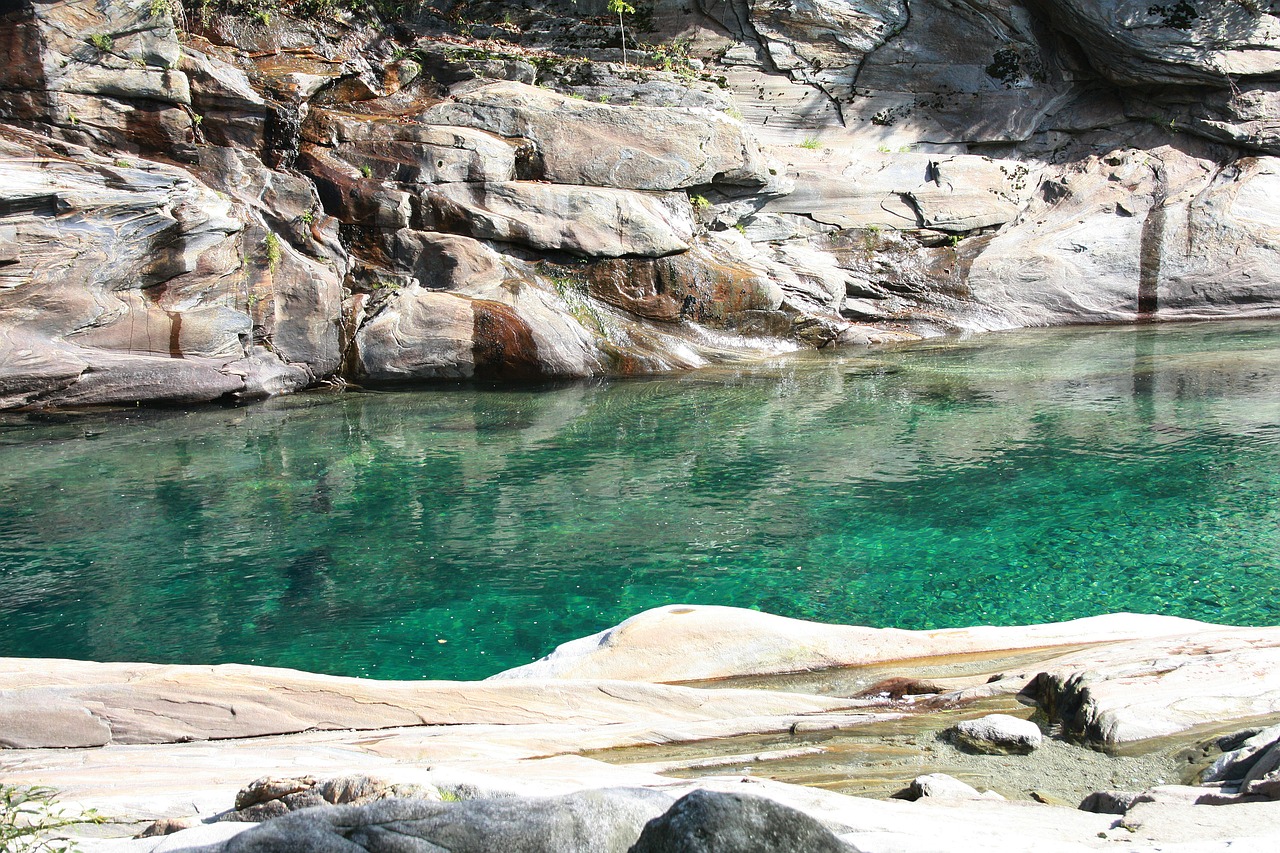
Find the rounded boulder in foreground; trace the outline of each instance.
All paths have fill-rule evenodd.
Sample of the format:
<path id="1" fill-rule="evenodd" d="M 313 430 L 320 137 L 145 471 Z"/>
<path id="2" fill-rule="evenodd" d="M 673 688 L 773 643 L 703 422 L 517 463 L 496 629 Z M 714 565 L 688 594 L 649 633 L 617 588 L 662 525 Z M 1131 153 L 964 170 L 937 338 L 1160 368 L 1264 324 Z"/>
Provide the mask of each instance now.
<path id="1" fill-rule="evenodd" d="M 1030 721 L 1003 714 L 995 714 L 976 719 L 964 721 L 943 732 L 951 741 L 962 748 L 985 754 L 1027 754 L 1039 747 L 1042 741 L 1042 736 L 1038 726 Z"/>

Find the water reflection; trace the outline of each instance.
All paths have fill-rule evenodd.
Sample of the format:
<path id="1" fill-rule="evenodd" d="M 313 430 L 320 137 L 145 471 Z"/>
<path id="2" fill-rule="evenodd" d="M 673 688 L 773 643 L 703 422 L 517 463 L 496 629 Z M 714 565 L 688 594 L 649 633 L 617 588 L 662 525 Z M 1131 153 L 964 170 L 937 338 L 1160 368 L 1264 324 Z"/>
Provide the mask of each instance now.
<path id="1" fill-rule="evenodd" d="M 13 416 L 0 422 L 0 654 L 201 662 L 243 661 L 385 677 L 478 676 L 526 661 L 564 640 L 597 630 L 645 607 L 678 600 L 751 606 L 804 618 L 911 627 L 1047 620 L 1117 610 L 1154 611 L 1240 623 L 1275 623 L 1280 546 L 1280 325 L 1251 323 L 1022 333 L 858 355 L 809 354 L 674 377 L 537 390 L 439 389 L 414 393 L 304 396 L 243 409 L 77 415 L 55 424 Z"/>

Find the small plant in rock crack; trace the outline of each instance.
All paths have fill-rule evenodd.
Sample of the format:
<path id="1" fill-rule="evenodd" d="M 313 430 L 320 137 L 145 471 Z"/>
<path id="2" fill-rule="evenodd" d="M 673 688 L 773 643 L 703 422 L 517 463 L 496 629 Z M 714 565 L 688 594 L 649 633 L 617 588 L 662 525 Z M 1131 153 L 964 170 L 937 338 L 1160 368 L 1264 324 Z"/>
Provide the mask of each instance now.
<path id="1" fill-rule="evenodd" d="M 618 14 L 620 27 L 623 65 L 625 69 L 627 63 L 625 25 L 623 19 L 624 14 L 634 15 L 636 11 L 636 7 L 625 0 L 608 0 L 608 10 Z"/>
<path id="2" fill-rule="evenodd" d="M 102 33 L 98 33 L 89 36 L 85 41 L 101 53 L 107 53 L 111 52 L 114 46 L 114 39 L 108 34 Z"/>
<path id="3" fill-rule="evenodd" d="M 73 841 L 55 836 L 57 831 L 73 825 L 90 824 L 100 825 L 106 822 L 106 818 L 95 811 L 68 812 L 54 804 L 56 793 L 52 788 L 0 784 L 0 849 L 8 853 L 33 853 L 73 851 L 77 849 Z"/>
<path id="4" fill-rule="evenodd" d="M 269 270 L 274 273 L 278 268 L 282 258 L 282 252 L 280 238 L 273 232 L 267 232 L 265 239 L 265 246 L 264 248 L 267 265 Z"/>

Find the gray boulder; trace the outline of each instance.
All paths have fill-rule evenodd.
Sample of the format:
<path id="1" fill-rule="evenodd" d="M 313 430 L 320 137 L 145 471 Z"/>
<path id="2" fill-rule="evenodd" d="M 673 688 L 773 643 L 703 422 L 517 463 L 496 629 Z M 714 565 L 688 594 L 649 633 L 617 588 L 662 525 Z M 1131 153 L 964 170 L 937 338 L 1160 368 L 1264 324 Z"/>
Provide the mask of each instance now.
<path id="1" fill-rule="evenodd" d="M 1241 789 L 1242 794 L 1253 796 L 1262 796 L 1272 799 L 1280 799 L 1280 743 L 1273 742 L 1261 755 L 1245 775 Z"/>
<path id="2" fill-rule="evenodd" d="M 603 789 L 545 798 L 519 797 L 440 802 L 411 799 L 388 799 L 365 805 L 323 807 L 300 810 L 266 822 L 215 845 L 199 849 L 204 853 L 272 853 L 304 850 L 313 853 L 436 853 L 444 849 L 454 853 L 620 853 L 627 851 L 646 823 L 661 814 L 671 803 L 670 795 L 644 789 Z"/>
<path id="3" fill-rule="evenodd" d="M 697 790 L 679 800 L 664 814 L 648 823 L 629 853 L 802 853 L 849 853 L 853 850 L 812 817 L 769 799 L 731 793 Z"/>
<path id="4" fill-rule="evenodd" d="M 895 798 L 913 801 L 924 798 L 943 799 L 987 799 L 1004 800 L 1002 796 L 994 792 L 981 792 L 964 782 L 949 775 L 941 773 L 934 773 L 916 777 L 907 788 L 895 795 Z"/>
<path id="5" fill-rule="evenodd" d="M 1041 731 L 1034 723 L 1004 714 L 994 714 L 977 719 L 964 721 L 946 730 L 945 734 L 957 745 L 976 752 L 987 754 L 1027 754 L 1038 748 L 1042 741 Z"/>

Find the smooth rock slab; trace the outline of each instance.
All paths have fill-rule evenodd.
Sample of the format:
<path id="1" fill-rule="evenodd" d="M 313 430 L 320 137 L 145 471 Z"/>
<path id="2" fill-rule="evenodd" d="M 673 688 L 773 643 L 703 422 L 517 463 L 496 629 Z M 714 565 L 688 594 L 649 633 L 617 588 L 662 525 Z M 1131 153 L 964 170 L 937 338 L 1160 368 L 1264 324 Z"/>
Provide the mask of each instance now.
<path id="1" fill-rule="evenodd" d="M 733 793 L 697 790 L 679 800 L 664 814 L 648 823 L 629 853 L 780 853 L 786 851 L 813 853 L 851 853 L 855 849 L 848 846 L 812 817 L 773 800 Z"/>
<path id="2" fill-rule="evenodd" d="M 1042 740 L 1041 732 L 1034 723 L 1004 714 L 993 714 L 977 719 L 964 721 L 948 729 L 945 734 L 957 745 L 982 754 L 1028 754 L 1038 748 Z"/>
<path id="3" fill-rule="evenodd" d="M 1065 622 L 1017 627 L 979 627 L 930 631 L 918 631 L 818 624 L 740 608 L 699 605 L 675 605 L 650 609 L 598 634 L 565 643 L 541 660 L 500 673 L 491 678 L 609 678 L 655 682 L 672 682 L 746 675 L 785 673 L 929 656 L 1120 640 L 1141 637 L 1166 636 L 1209 627 L 1204 623 L 1171 617 L 1130 614 L 1115 614 Z"/>
<path id="4" fill-rule="evenodd" d="M 633 683 L 575 683 L 395 682 L 317 675 L 282 669 L 236 665 L 206 667 L 100 663 L 0 658 L 0 748 L 83 747 L 240 738 L 326 729 L 363 730 L 411 726 L 483 724 L 508 725 L 555 722 L 605 726 L 648 722 L 674 730 L 689 722 L 846 711 L 855 700 L 751 690 L 707 690 Z M 52 709 L 37 726 L 31 723 L 31 708 Z"/>

